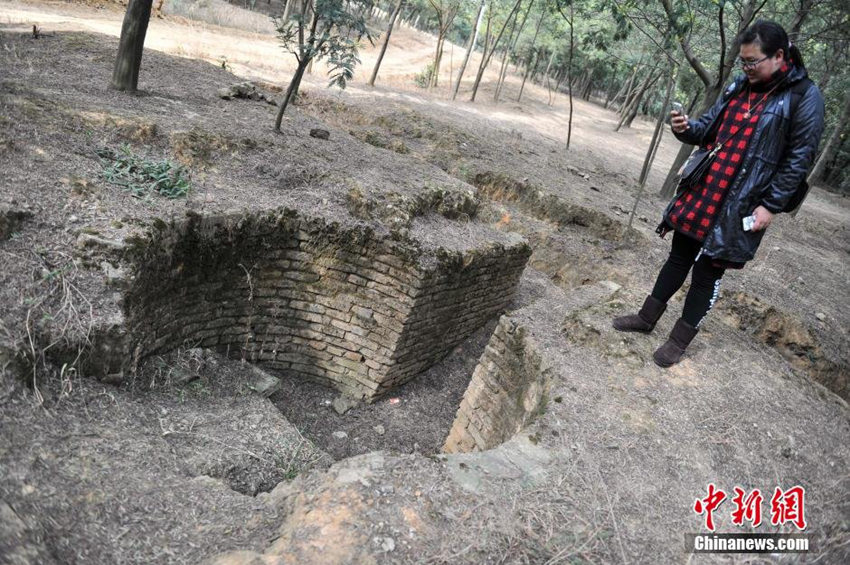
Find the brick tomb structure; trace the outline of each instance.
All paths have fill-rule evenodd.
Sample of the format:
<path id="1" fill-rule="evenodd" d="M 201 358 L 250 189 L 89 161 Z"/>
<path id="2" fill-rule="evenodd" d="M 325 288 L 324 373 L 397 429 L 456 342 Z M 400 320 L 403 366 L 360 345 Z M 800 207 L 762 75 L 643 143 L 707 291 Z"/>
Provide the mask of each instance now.
<path id="1" fill-rule="evenodd" d="M 412 239 L 382 235 L 363 225 L 344 226 L 321 219 L 306 218 L 293 210 L 283 209 L 256 214 L 195 215 L 171 224 L 160 222 L 145 241 L 132 242 L 131 277 L 124 301 L 127 350 L 132 360 L 182 347 L 209 347 L 274 371 L 285 371 L 332 386 L 350 396 L 373 400 L 428 368 L 509 304 L 531 251 L 525 242 L 505 239 L 465 250 L 424 247 Z"/>

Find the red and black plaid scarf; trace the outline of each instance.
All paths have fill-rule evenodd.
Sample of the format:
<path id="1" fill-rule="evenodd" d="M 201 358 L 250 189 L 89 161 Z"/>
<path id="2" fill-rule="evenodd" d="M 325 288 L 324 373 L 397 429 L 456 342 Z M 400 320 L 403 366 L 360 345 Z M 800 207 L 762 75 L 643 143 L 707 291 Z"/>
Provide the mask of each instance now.
<path id="1" fill-rule="evenodd" d="M 779 89 L 775 87 L 785 80 L 790 67 L 785 63 L 774 75 L 769 83 L 745 88 L 730 101 L 724 112 L 714 143 L 719 141 L 722 146 L 704 179 L 692 188 L 679 196 L 669 215 L 669 220 L 675 230 L 700 241 L 704 240 L 716 218 L 727 192 L 728 188 L 735 178 L 767 97 L 777 93 Z M 713 149 L 713 144 L 709 144 L 707 149 Z"/>

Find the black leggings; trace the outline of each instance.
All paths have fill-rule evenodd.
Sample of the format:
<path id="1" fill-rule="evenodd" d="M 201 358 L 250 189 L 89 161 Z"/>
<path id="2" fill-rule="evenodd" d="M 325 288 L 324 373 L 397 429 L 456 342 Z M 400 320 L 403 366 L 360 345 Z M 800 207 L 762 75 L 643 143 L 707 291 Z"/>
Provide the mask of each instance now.
<path id="1" fill-rule="evenodd" d="M 700 241 L 674 231 L 670 255 L 661 270 L 651 294 L 655 298 L 666 303 L 684 283 L 692 266 L 693 270 L 691 285 L 685 301 L 682 317 L 688 324 L 695 327 L 699 326 L 718 297 L 720 281 L 725 271 L 722 267 L 713 266 L 711 259 L 702 255 L 695 261 L 702 246 Z"/>

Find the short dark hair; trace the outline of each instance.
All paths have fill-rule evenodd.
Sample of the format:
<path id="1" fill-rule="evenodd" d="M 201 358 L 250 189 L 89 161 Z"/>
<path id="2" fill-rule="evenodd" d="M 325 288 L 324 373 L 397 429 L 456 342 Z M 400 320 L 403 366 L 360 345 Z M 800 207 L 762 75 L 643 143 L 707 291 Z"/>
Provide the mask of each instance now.
<path id="1" fill-rule="evenodd" d="M 791 45 L 787 34 L 783 27 L 776 22 L 765 20 L 758 20 L 746 29 L 741 35 L 740 40 L 740 44 L 756 44 L 760 46 L 763 53 L 767 56 L 774 56 L 781 48 L 783 51 L 785 61 L 792 61 L 796 66 L 804 67 L 802 56 L 796 45 Z"/>

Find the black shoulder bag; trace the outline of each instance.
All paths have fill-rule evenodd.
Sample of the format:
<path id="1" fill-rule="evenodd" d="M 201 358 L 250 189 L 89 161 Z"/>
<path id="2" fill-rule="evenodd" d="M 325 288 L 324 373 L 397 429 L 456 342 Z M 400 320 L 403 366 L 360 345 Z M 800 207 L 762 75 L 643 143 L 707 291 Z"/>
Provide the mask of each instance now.
<path id="1" fill-rule="evenodd" d="M 704 178 L 721 147 L 733 136 L 731 136 L 720 143 L 715 143 L 714 148 L 710 150 L 706 147 L 700 146 L 692 153 L 680 171 L 680 175 L 677 190 L 680 193 L 695 186 Z M 709 133 L 705 138 L 714 138 L 729 101 L 740 92 L 740 88 L 735 88 L 724 96 L 724 108 L 717 115 L 709 128 Z"/>

